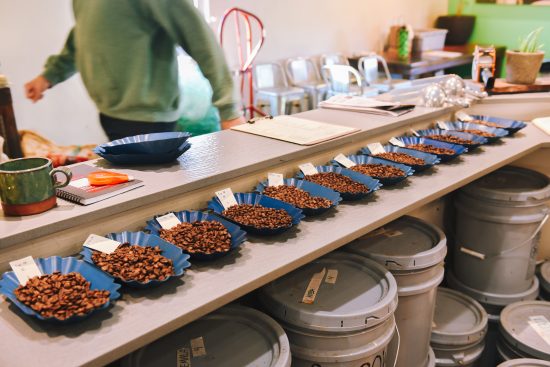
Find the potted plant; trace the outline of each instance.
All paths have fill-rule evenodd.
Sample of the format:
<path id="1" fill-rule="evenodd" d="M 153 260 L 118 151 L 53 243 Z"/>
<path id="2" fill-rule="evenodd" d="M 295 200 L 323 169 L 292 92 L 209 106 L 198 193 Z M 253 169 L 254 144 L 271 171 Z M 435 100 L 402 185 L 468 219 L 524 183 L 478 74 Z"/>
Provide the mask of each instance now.
<path id="1" fill-rule="evenodd" d="M 524 38 L 520 40 L 520 45 L 518 50 L 507 50 L 506 55 L 506 82 L 514 84 L 531 84 L 535 83 L 537 77 L 543 61 L 544 56 L 543 45 L 539 43 L 539 36 L 542 31 L 542 27 L 531 32 Z"/>
<path id="2" fill-rule="evenodd" d="M 476 17 L 472 15 L 462 15 L 465 4 L 465 0 L 459 0 L 457 6 L 455 15 L 439 16 L 436 21 L 436 28 L 448 29 L 445 44 L 450 45 L 463 45 L 467 43 L 473 31 Z"/>

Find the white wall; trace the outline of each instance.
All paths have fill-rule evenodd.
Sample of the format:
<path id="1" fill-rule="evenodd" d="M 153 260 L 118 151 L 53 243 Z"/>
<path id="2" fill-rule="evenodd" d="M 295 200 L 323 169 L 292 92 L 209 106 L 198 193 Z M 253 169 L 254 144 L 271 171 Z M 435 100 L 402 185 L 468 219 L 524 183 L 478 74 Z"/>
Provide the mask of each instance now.
<path id="1" fill-rule="evenodd" d="M 40 72 L 47 56 L 60 50 L 73 21 L 70 0 L 0 0 L 0 73 L 7 75 L 11 82 L 17 121 L 19 129 L 33 129 L 59 144 L 74 144 L 97 143 L 106 140 L 99 126 L 96 109 L 88 97 L 78 75 L 48 91 L 44 99 L 37 104 L 33 104 L 24 98 L 23 84 Z M 239 6 L 256 14 L 264 21 L 267 32 L 266 42 L 259 56 L 258 61 L 280 60 L 287 57 L 316 55 L 331 52 L 351 53 L 361 51 L 380 50 L 385 32 L 398 17 L 416 27 L 432 25 L 436 16 L 447 12 L 447 0 L 235 0 L 211 0 L 212 16 L 219 18 L 229 6 Z M 212 25 L 217 29 L 217 21 Z"/>

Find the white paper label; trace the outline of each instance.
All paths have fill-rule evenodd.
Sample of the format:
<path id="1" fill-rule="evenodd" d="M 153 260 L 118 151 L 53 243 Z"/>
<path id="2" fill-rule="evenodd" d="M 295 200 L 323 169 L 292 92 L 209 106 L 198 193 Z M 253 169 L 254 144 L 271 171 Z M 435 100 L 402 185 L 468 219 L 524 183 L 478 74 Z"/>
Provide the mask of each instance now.
<path id="1" fill-rule="evenodd" d="M 313 304 L 318 293 L 319 288 L 325 276 L 326 272 L 326 267 L 322 271 L 313 275 L 309 283 L 302 299 L 302 303 L 309 304 Z"/>
<path id="2" fill-rule="evenodd" d="M 315 167 L 312 163 L 306 163 L 299 165 L 299 169 L 303 172 L 304 175 L 313 175 L 318 173 L 317 169 Z"/>
<path id="3" fill-rule="evenodd" d="M 451 129 L 449 125 L 446 122 L 442 121 L 437 121 L 437 126 L 441 129 L 445 130 L 449 130 Z"/>
<path id="4" fill-rule="evenodd" d="M 455 114 L 455 116 L 458 120 L 466 122 L 472 121 L 473 119 L 473 117 L 462 111 L 457 111 Z"/>
<path id="5" fill-rule="evenodd" d="M 25 285 L 30 278 L 37 276 L 41 276 L 42 274 L 40 270 L 36 264 L 32 256 L 30 256 L 17 260 L 9 262 L 10 266 L 14 272 L 21 285 Z"/>
<path id="6" fill-rule="evenodd" d="M 325 280 L 325 282 L 331 284 L 335 284 L 337 279 L 338 274 L 338 270 L 336 269 L 328 269 L 327 274 Z"/>
<path id="7" fill-rule="evenodd" d="M 352 167 L 356 165 L 353 161 L 346 157 L 344 154 L 340 153 L 333 159 L 336 161 L 341 164 L 345 167 L 348 168 Z"/>
<path id="8" fill-rule="evenodd" d="M 394 137 L 392 137 L 389 141 L 390 144 L 401 147 L 405 147 L 405 144 L 401 141 Z"/>
<path id="9" fill-rule="evenodd" d="M 410 129 L 410 131 L 414 136 L 419 137 L 420 135 L 416 130 L 412 129 Z"/>
<path id="10" fill-rule="evenodd" d="M 94 250 L 109 254 L 115 251 L 121 243 L 121 242 L 116 241 L 108 238 L 93 234 L 90 234 L 86 240 L 83 245 L 84 246 Z"/>
<path id="11" fill-rule="evenodd" d="M 70 182 L 69 185 L 77 188 L 81 188 L 85 187 L 90 186 L 90 184 L 87 178 L 80 178 L 82 179 L 75 180 Z"/>
<path id="12" fill-rule="evenodd" d="M 367 144 L 367 147 L 371 153 L 371 154 L 375 155 L 385 153 L 385 150 L 382 144 L 378 142 L 375 143 Z"/>
<path id="13" fill-rule="evenodd" d="M 550 346 L 550 322 L 545 316 L 539 315 L 530 316 L 528 321 L 530 326 L 534 329 L 539 336 Z"/>
<path id="14" fill-rule="evenodd" d="M 191 339 L 190 342 L 191 346 L 191 350 L 193 358 L 207 355 L 206 351 L 203 337 L 197 337 L 199 338 Z"/>
<path id="15" fill-rule="evenodd" d="M 167 214 L 156 218 L 156 219 L 163 229 L 170 229 L 176 226 L 182 222 L 176 217 L 174 213 L 169 213 Z"/>
<path id="16" fill-rule="evenodd" d="M 224 208 L 227 209 L 238 204 L 231 189 L 227 188 L 216 192 L 215 193 Z"/>
<path id="17" fill-rule="evenodd" d="M 277 173 L 268 173 L 268 186 L 275 186 L 273 187 L 279 186 L 283 186 L 284 184 L 284 178 L 283 174 Z"/>
<path id="18" fill-rule="evenodd" d="M 189 348 L 181 348 L 177 350 L 177 361 L 176 366 L 179 367 L 191 367 L 191 353 Z"/>

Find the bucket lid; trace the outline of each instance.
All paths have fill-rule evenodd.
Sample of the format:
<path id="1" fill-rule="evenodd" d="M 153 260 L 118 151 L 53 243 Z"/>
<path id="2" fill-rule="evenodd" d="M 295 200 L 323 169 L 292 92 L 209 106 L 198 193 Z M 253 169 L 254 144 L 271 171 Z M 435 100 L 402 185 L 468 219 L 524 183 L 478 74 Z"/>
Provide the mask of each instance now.
<path id="1" fill-rule="evenodd" d="M 550 360 L 550 303 L 543 301 L 525 301 L 512 304 L 504 308 L 501 314 L 500 325 L 500 332 L 507 342 L 528 356 L 532 356 L 539 359 Z"/>
<path id="2" fill-rule="evenodd" d="M 472 196 L 484 199 L 490 199 L 504 201 L 546 201 L 550 196 L 550 179 L 544 174 L 529 169 L 512 166 L 505 166 L 475 181 L 460 190 Z"/>
<path id="3" fill-rule="evenodd" d="M 488 318 L 487 313 L 480 304 L 470 297 L 461 293 L 447 288 L 439 287 L 437 291 L 434 316 L 431 337 L 431 342 L 444 345 L 467 345 L 476 343 L 483 338 L 487 330 Z"/>
<path id="4" fill-rule="evenodd" d="M 503 362 L 496 367 L 550 367 L 550 362 L 536 359 L 522 358 L 520 359 L 515 359 Z"/>
<path id="5" fill-rule="evenodd" d="M 540 266 L 538 276 L 539 274 L 540 285 L 546 292 L 550 293 L 550 261 L 546 261 Z"/>
<path id="6" fill-rule="evenodd" d="M 412 270 L 430 267 L 438 264 L 444 260 L 447 251 L 445 235 L 439 228 L 417 218 L 409 216 L 404 216 L 372 232 L 353 241 L 346 246 L 345 250 L 370 258 L 385 266 L 388 270 Z"/>
<path id="7" fill-rule="evenodd" d="M 268 284 L 260 290 L 259 299 L 271 315 L 291 325 L 311 330 L 344 332 L 365 329 L 381 323 L 391 316 L 397 306 L 397 284 L 391 273 L 374 261 L 353 254 L 337 251 L 320 258 Z M 318 290 L 309 293 L 309 300 L 305 299 L 308 289 L 314 288 L 315 278 L 318 279 Z"/>
<path id="8" fill-rule="evenodd" d="M 177 366 L 182 365 L 197 367 L 218 367 L 222 365 L 241 366 L 289 367 L 291 362 L 289 341 L 282 328 L 272 319 L 258 311 L 243 306 L 231 305 L 220 309 L 184 327 L 179 329 L 127 356 L 123 361 L 123 367 L 136 367 Z"/>
<path id="9" fill-rule="evenodd" d="M 446 278 L 450 287 L 468 295 L 484 305 L 503 306 L 516 302 L 527 300 L 533 300 L 537 298 L 539 291 L 539 282 L 537 277 L 533 277 L 533 285 L 527 290 L 520 293 L 504 294 L 485 292 L 469 287 L 457 279 L 452 270 L 448 269 L 446 274 Z"/>

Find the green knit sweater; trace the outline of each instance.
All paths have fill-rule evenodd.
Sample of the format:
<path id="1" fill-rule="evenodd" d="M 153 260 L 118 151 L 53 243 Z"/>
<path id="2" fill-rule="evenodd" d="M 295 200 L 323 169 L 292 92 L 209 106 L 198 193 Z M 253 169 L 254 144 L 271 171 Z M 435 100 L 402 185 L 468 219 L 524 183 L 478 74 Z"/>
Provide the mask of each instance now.
<path id="1" fill-rule="evenodd" d="M 176 121 L 182 114 L 182 98 L 176 54 L 176 45 L 180 45 L 198 64 L 202 72 L 213 87 L 213 104 L 218 108 L 222 121 L 240 116 L 239 99 L 234 91 L 232 79 L 221 48 L 218 44 L 214 34 L 190 0 L 73 0 L 75 23 L 60 54 L 48 58 L 43 75 L 53 86 L 69 78 L 78 71 L 91 97 L 101 112 L 112 117 L 136 121 L 163 122 Z"/>

